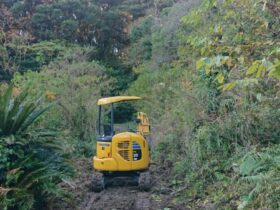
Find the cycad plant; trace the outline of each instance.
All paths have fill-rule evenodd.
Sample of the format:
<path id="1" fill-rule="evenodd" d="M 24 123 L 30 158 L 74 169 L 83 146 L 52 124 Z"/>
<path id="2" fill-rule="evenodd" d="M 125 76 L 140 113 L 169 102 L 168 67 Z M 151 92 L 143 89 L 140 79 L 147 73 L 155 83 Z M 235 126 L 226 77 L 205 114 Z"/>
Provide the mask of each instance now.
<path id="1" fill-rule="evenodd" d="M 24 91 L 19 95 L 17 97 L 13 97 L 13 87 L 11 84 L 4 94 L 1 95 L 0 100 L 0 136 L 5 135 L 3 136 L 12 135 L 24 132 L 33 122 L 51 106 L 51 104 L 43 108 L 38 108 L 42 98 L 35 99 L 28 99 L 28 90 Z"/>
<path id="2" fill-rule="evenodd" d="M 42 106 L 43 97 L 29 97 L 28 90 L 23 91 L 17 96 L 13 96 L 13 85 L 10 85 L 3 94 L 0 94 L 0 209 L 41 209 L 53 200 L 59 198 L 64 198 L 65 195 L 58 185 L 64 179 L 71 175 L 71 169 L 66 157 L 59 142 L 57 136 L 56 132 L 48 130 L 44 128 L 39 129 L 33 126 L 35 120 L 37 119 L 53 105 L 49 104 Z"/>

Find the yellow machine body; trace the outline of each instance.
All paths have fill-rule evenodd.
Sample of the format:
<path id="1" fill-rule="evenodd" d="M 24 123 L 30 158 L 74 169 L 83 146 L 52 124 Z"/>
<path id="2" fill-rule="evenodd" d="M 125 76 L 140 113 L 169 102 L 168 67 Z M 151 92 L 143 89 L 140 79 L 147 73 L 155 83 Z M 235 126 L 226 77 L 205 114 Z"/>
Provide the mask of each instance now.
<path id="1" fill-rule="evenodd" d="M 125 133 L 120 133 L 114 136 L 111 142 L 106 143 L 98 141 L 97 144 L 97 153 L 93 160 L 94 168 L 100 171 L 128 171 L 143 170 L 148 168 L 150 161 L 149 150 L 149 146 L 147 142 L 143 136 L 139 134 L 128 132 L 123 132 Z"/>
<path id="2" fill-rule="evenodd" d="M 106 172 L 125 171 L 139 171 L 144 170 L 148 168 L 150 163 L 149 144 L 147 141 L 147 137 L 150 132 L 150 126 L 148 118 L 146 114 L 142 112 L 137 112 L 137 132 L 124 132 L 113 135 L 110 141 L 98 140 L 96 144 L 96 156 L 93 157 L 93 166 L 95 170 L 100 171 Z M 139 97 L 131 96 L 118 96 L 116 97 L 104 98 L 99 100 L 97 104 L 100 106 L 106 105 L 121 101 L 137 100 L 141 99 Z"/>

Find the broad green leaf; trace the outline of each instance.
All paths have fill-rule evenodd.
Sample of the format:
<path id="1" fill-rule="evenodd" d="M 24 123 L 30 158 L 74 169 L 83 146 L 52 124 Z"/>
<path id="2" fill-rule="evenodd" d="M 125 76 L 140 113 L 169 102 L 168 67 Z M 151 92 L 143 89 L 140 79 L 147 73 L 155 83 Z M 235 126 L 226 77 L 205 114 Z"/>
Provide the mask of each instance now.
<path id="1" fill-rule="evenodd" d="M 256 78 L 259 78 L 264 76 L 266 72 L 266 68 L 261 64 L 258 69 L 256 76 Z"/>
<path id="2" fill-rule="evenodd" d="M 236 87 L 237 83 L 238 82 L 234 81 L 232 82 L 231 82 L 227 84 L 223 85 L 223 91 L 229 91 Z"/>
<path id="3" fill-rule="evenodd" d="M 205 71 L 207 75 L 208 74 L 211 72 L 211 65 L 207 64 L 205 67 Z"/>
<path id="4" fill-rule="evenodd" d="M 274 55 L 274 54 L 278 55 L 280 52 L 280 48 L 275 48 L 277 49 L 272 50 L 270 54 L 270 55 Z"/>
<path id="5" fill-rule="evenodd" d="M 200 60 L 196 62 L 196 69 L 198 70 L 202 68 L 205 64 L 205 63 L 204 59 L 200 59 Z"/>
<path id="6" fill-rule="evenodd" d="M 269 76 L 272 77 L 273 77 L 279 80 L 280 82 L 280 60 L 279 63 L 274 66 L 272 70 L 271 72 L 270 70 Z"/>
<path id="7" fill-rule="evenodd" d="M 223 74 L 219 73 L 216 78 L 216 80 L 217 80 L 219 84 L 223 84 L 224 82 L 224 78 Z"/>
<path id="8" fill-rule="evenodd" d="M 259 61 L 255 61 L 249 69 L 247 70 L 246 75 L 252 75 L 253 74 L 258 70 L 259 66 Z"/>

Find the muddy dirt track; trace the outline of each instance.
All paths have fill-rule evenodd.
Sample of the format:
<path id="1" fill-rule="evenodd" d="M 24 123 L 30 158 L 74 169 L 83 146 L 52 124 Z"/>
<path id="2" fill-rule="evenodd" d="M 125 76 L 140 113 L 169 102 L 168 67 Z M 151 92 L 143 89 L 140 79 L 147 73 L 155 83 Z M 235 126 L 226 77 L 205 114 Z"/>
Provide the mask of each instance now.
<path id="1" fill-rule="evenodd" d="M 54 209 L 67 210 L 129 210 L 162 210 L 164 209 L 169 210 L 173 210 L 188 209 L 183 205 L 178 205 L 174 204 L 172 196 L 172 190 L 167 187 L 162 185 L 159 177 L 162 177 L 157 173 L 156 169 L 152 169 L 152 175 L 153 185 L 152 189 L 148 192 L 143 192 L 139 191 L 138 187 L 123 183 L 107 187 L 105 190 L 99 193 L 95 193 L 90 191 L 91 172 L 92 172 L 91 164 L 90 160 L 80 160 L 75 163 L 77 169 L 78 169 L 76 178 L 67 185 L 66 190 L 73 194 L 73 197 L 70 204 L 64 205 L 60 204 L 58 208 Z"/>

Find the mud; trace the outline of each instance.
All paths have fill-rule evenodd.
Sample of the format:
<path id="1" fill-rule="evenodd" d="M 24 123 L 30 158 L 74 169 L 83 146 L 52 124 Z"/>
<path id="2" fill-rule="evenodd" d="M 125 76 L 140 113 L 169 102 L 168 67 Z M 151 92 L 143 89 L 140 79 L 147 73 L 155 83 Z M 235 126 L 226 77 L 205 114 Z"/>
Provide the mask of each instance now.
<path id="1" fill-rule="evenodd" d="M 152 189 L 148 192 L 143 192 L 139 190 L 137 186 L 132 186 L 128 184 L 127 185 L 123 183 L 106 187 L 106 189 L 99 193 L 90 192 L 90 187 L 92 172 L 91 161 L 84 159 L 80 159 L 75 162 L 77 173 L 76 178 L 63 187 L 73 196 L 70 203 L 61 203 L 54 209 L 67 210 L 131 210 L 174 210 L 189 209 L 182 205 L 175 204 L 172 194 L 172 189 L 164 184 L 167 182 L 162 182 L 161 177 L 165 177 L 166 173 L 162 172 L 158 172 L 156 167 L 152 167 L 152 176 L 153 184 Z"/>

